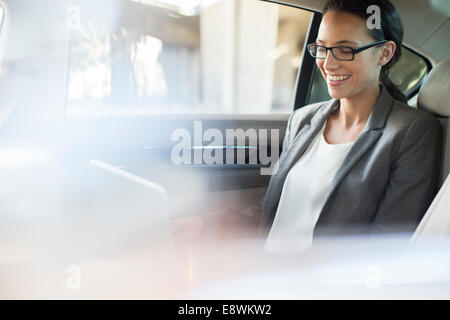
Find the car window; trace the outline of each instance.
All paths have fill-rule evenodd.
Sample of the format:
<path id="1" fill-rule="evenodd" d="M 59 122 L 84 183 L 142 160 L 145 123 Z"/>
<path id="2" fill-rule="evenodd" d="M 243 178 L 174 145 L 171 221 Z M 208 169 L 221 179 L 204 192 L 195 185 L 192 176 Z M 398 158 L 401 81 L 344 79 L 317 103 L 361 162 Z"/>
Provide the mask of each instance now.
<path id="1" fill-rule="evenodd" d="M 389 77 L 394 84 L 400 89 L 407 98 L 411 98 L 416 93 L 417 93 L 424 78 L 430 69 L 431 64 L 423 57 L 403 46 L 401 58 L 393 65 L 389 71 Z"/>
<path id="2" fill-rule="evenodd" d="M 389 79 L 402 91 L 405 96 L 409 99 L 417 93 L 424 78 L 431 68 L 431 64 L 427 59 L 404 46 L 402 48 L 402 54 L 397 63 L 393 65 L 389 71 Z M 315 65 L 313 72 L 309 92 L 307 98 L 307 104 L 313 103 L 330 99 L 326 83 L 321 74 L 319 69 Z"/>
<path id="3" fill-rule="evenodd" d="M 70 31 L 69 78 L 66 114 L 118 113 L 259 113 L 289 113 L 292 109 L 291 100 L 311 15 L 309 11 L 282 5 L 255 0 L 177 1 L 173 0 L 157 1 L 146 0 L 105 2 L 101 5 L 96 1 L 73 0 L 70 12 Z"/>

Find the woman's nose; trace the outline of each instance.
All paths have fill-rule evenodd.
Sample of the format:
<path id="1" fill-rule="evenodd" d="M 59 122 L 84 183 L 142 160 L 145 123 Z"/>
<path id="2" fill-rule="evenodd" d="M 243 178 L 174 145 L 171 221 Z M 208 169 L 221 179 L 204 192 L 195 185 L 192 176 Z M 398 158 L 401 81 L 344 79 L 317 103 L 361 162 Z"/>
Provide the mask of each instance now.
<path id="1" fill-rule="evenodd" d="M 323 65 L 324 69 L 335 69 L 339 67 L 339 63 L 338 61 L 333 55 L 331 51 L 332 50 L 328 50 Z"/>

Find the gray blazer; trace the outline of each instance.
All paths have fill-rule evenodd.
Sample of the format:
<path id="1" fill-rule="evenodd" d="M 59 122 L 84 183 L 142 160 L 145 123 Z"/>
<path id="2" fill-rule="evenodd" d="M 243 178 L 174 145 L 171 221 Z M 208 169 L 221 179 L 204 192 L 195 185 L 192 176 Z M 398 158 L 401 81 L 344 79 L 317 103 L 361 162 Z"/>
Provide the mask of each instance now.
<path id="1" fill-rule="evenodd" d="M 381 93 L 373 108 L 365 126 L 351 148 L 333 180 L 327 193 L 323 195 L 326 199 L 314 230 L 314 238 L 323 235 L 364 234 L 394 232 L 413 232 L 423 216 L 437 192 L 440 170 L 442 130 L 439 120 L 424 111 L 413 108 L 392 98 L 385 88 L 381 86 Z M 331 100 L 306 106 L 293 112 L 289 118 L 276 173 L 271 177 L 266 194 L 262 201 L 260 233 L 267 236 L 276 213 L 284 182 L 289 171 L 310 144 L 327 119 L 339 100 Z M 303 205 L 299 203 L 298 206 L 300 211 Z"/>

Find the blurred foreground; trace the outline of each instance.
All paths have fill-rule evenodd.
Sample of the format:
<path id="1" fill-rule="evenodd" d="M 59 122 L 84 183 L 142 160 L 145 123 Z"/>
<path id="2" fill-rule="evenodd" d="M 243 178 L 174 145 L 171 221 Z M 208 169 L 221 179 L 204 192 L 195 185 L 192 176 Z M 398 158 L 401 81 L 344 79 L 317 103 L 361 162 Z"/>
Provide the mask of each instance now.
<path id="1" fill-rule="evenodd" d="M 285 257 L 263 253 L 263 240 L 249 236 L 254 230 L 243 230 L 238 226 L 242 221 L 230 212 L 226 221 L 219 218 L 209 221 L 193 218 L 181 219 L 172 223 L 173 239 L 168 241 L 150 237 L 136 227 L 135 232 L 128 233 L 130 226 L 109 224 L 104 226 L 105 232 L 99 232 L 95 224 L 75 223 L 54 225 L 58 228 L 46 233 L 27 227 L 5 229 L 3 223 L 0 265 L 0 298 L 5 299 L 450 299 L 450 239 L 423 239 L 418 243 L 408 246 L 409 238 L 401 235 L 378 238 L 351 237 L 318 241 L 312 250 L 301 255 Z"/>

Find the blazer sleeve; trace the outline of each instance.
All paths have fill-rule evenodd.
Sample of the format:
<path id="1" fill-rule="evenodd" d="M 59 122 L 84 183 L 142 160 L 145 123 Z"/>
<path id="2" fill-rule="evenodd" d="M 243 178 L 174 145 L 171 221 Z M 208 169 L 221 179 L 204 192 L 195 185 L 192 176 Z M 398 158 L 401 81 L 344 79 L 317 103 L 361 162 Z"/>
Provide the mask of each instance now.
<path id="1" fill-rule="evenodd" d="M 403 232 L 413 232 L 419 223 L 437 193 L 441 163 L 442 135 L 442 129 L 438 120 L 429 114 L 417 119 L 409 126 L 401 143 L 396 156 L 391 166 L 389 181 L 377 210 L 370 233 Z"/>

